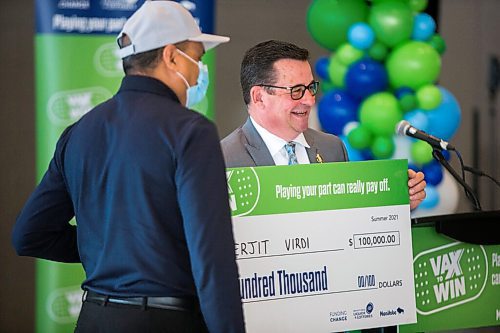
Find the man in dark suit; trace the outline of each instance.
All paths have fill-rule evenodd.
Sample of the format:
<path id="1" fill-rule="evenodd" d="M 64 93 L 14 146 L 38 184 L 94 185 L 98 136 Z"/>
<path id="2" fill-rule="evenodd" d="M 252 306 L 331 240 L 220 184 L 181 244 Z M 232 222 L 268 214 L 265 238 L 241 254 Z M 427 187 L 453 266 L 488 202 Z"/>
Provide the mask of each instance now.
<path id="1" fill-rule="evenodd" d="M 226 167 L 236 167 L 334 162 L 348 161 L 346 149 L 338 137 L 308 128 L 308 121 L 311 109 L 314 105 L 319 83 L 314 80 L 308 58 L 310 54 L 307 50 L 286 42 L 271 40 L 255 45 L 246 52 L 242 61 L 240 77 L 244 100 L 247 106 L 249 117 L 245 123 L 221 141 Z M 423 172 L 408 171 L 409 178 L 408 183 L 411 209 L 416 208 L 425 197 L 425 184 Z"/>
<path id="2" fill-rule="evenodd" d="M 224 164 L 216 128 L 207 118 L 187 108 L 202 99 L 208 84 L 208 71 L 201 58 L 205 51 L 230 39 L 220 36 L 202 34 L 193 17 L 178 3 L 171 1 L 146 1 L 126 23 L 117 40 L 126 75 L 117 94 L 92 110 L 63 132 L 58 142 L 54 156 L 45 175 L 19 215 L 13 234 L 13 242 L 18 254 L 63 262 L 81 262 L 85 270 L 84 301 L 75 332 L 244 332 L 244 327 Z M 77 227 L 68 223 L 75 215 Z"/>

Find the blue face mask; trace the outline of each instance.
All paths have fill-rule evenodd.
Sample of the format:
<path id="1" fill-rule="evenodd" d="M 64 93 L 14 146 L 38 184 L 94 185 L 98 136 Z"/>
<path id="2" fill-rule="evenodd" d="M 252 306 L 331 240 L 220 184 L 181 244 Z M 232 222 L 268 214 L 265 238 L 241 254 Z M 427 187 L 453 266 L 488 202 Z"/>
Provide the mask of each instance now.
<path id="1" fill-rule="evenodd" d="M 208 70 L 207 66 L 200 61 L 197 62 L 189 56 L 183 52 L 179 50 L 177 50 L 180 54 L 184 56 L 192 62 L 198 66 L 199 72 L 197 82 L 194 86 L 190 86 L 188 82 L 184 76 L 180 72 L 176 72 L 178 76 L 182 79 L 187 87 L 186 96 L 186 107 L 190 108 L 200 102 L 205 96 L 208 88 L 209 80 Z"/>

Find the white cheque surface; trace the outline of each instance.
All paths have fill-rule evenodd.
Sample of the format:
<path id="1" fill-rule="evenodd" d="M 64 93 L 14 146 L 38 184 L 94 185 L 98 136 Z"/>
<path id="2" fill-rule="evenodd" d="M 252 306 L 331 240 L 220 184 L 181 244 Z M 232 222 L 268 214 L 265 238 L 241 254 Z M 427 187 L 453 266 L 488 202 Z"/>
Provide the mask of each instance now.
<path id="1" fill-rule="evenodd" d="M 331 332 L 393 325 L 416 322 L 416 308 L 413 275 L 410 221 L 407 205 L 391 206 L 242 217 L 232 217 L 240 277 L 240 288 L 248 332 Z"/>

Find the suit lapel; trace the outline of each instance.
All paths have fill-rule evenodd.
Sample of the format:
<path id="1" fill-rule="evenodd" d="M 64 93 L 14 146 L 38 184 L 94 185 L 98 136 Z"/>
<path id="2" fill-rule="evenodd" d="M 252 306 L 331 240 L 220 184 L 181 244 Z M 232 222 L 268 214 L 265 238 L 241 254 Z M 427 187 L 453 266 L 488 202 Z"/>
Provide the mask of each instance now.
<path id="1" fill-rule="evenodd" d="M 242 130 L 247 140 L 247 143 L 245 143 L 245 147 L 248 153 L 254 161 L 256 166 L 270 166 L 275 165 L 274 161 L 267 148 L 267 147 L 250 120 L 249 117 L 246 122 L 242 127 Z"/>
<path id="2" fill-rule="evenodd" d="M 249 118 L 241 128 L 246 139 L 245 148 L 254 162 L 256 166 L 270 166 L 275 165 L 274 161 L 267 147 Z M 320 150 L 310 130 L 309 129 L 304 132 L 304 137 L 311 148 L 306 148 L 306 150 L 310 163 L 324 163 L 323 158 Z"/>
<path id="3" fill-rule="evenodd" d="M 306 148 L 307 153 L 310 163 L 317 163 L 321 161 L 318 161 L 319 151 L 318 147 L 316 145 L 314 138 L 310 135 L 309 130 L 304 131 L 304 136 L 306 140 L 310 147 L 311 148 Z"/>

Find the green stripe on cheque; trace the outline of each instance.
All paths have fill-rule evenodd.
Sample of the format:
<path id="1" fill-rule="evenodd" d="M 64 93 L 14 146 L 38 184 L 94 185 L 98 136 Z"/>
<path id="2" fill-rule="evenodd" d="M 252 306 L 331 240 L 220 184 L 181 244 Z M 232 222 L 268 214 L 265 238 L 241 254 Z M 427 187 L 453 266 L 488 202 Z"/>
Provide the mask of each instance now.
<path id="1" fill-rule="evenodd" d="M 409 204 L 407 188 L 407 160 L 381 160 L 379 161 L 345 162 L 284 166 L 231 168 L 227 170 L 228 186 L 233 216 L 263 215 L 311 211 L 343 209 Z"/>

